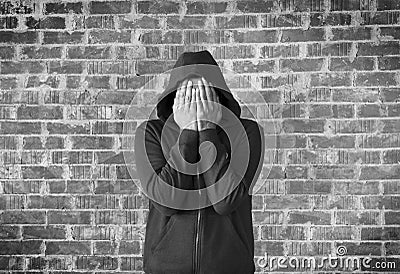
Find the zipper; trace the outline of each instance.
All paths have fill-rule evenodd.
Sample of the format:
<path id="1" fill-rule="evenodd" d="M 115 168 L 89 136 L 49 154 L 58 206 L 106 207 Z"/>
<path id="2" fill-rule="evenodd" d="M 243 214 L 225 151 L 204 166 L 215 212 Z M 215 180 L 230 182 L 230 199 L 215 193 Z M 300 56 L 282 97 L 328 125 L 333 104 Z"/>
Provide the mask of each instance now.
<path id="1" fill-rule="evenodd" d="M 197 214 L 196 232 L 195 245 L 195 250 L 194 269 L 194 274 L 199 273 L 198 269 L 200 252 L 199 253 L 200 241 L 200 229 L 201 213 L 201 209 L 198 209 Z M 199 194 L 201 193 L 200 186 L 199 176 L 197 173 L 197 180 L 198 184 Z"/>

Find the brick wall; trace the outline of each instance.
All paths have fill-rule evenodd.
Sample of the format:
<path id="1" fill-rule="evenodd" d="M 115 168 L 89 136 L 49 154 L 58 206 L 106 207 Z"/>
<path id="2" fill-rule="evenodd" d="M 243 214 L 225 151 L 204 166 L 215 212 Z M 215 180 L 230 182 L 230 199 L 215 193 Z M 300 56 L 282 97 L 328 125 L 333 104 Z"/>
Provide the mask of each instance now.
<path id="1" fill-rule="evenodd" d="M 124 115 L 138 88 L 153 76 L 171 68 L 181 52 L 208 49 L 221 65 L 240 74 L 239 79 L 248 80 L 255 85 L 273 111 L 273 115 L 259 115 L 266 129 L 273 120 L 278 126 L 277 147 L 266 152 L 265 165 L 273 168 L 259 179 L 266 183 L 253 197 L 254 211 L 255 261 L 265 255 L 326 256 L 333 254 L 338 246 L 346 246 L 348 255 L 374 258 L 373 262 L 391 258 L 400 267 L 398 254 L 400 229 L 400 104 L 400 0 L 303 0 L 150 2 L 146 1 L 0 1 L 0 151 L 1 155 L 0 190 L 0 272 L 49 273 L 141 273 L 142 257 L 148 201 L 132 181 L 121 152 L 130 148 L 122 131 Z M 273 132 L 266 131 L 267 138 L 274 138 Z"/>

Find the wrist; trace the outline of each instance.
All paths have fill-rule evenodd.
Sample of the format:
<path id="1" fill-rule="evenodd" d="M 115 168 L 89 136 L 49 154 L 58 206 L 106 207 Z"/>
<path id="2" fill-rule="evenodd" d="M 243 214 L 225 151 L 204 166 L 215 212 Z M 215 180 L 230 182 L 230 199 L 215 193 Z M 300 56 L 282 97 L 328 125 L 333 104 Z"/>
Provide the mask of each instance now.
<path id="1" fill-rule="evenodd" d="M 186 129 L 197 131 L 197 127 L 196 124 L 192 124 L 190 125 L 184 126 L 180 128 L 182 132 L 185 128 Z"/>
<path id="2" fill-rule="evenodd" d="M 199 130 L 214 129 L 216 129 L 216 125 L 214 123 L 207 121 L 199 121 L 198 126 L 199 124 Z"/>

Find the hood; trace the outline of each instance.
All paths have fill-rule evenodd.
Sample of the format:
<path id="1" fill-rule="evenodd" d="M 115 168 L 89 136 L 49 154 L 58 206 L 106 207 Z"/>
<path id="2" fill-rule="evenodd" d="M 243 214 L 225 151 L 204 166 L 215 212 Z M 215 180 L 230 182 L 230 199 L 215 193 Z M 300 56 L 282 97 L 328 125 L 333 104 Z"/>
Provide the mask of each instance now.
<path id="1" fill-rule="evenodd" d="M 158 118 L 165 123 L 170 115 L 173 113 L 172 108 L 178 84 L 186 78 L 194 76 L 203 76 L 207 81 L 211 83 L 219 97 L 220 103 L 232 112 L 236 116 L 240 119 L 241 109 L 239 103 L 234 98 L 224 79 L 223 75 L 219 66 L 209 51 L 203 50 L 204 51 L 192 52 L 185 52 L 180 55 L 175 64 L 171 72 L 168 84 L 166 88 L 158 98 L 156 107 Z M 222 108 L 222 117 L 224 117 L 224 108 Z"/>

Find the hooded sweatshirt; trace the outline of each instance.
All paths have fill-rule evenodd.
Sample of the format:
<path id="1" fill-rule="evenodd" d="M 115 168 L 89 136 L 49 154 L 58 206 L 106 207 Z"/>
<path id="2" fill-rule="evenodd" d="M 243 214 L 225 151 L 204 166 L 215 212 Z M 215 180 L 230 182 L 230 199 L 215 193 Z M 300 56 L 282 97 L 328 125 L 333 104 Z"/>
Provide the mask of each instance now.
<path id="1" fill-rule="evenodd" d="M 149 214 L 147 220 L 143 259 L 143 268 L 145 273 L 160 274 L 190 274 L 255 273 L 254 256 L 254 241 L 252 221 L 252 197 L 249 190 L 261 173 L 264 154 L 264 130 L 256 121 L 240 117 L 241 109 L 228 87 L 217 63 L 207 50 L 197 52 L 184 52 L 178 59 L 170 75 L 168 85 L 159 97 L 156 106 L 158 119 L 150 119 L 140 124 L 136 130 L 134 148 L 137 174 L 144 192 L 149 198 Z M 216 127 L 199 131 L 188 129 L 180 129 L 173 119 L 172 107 L 178 85 L 185 79 L 194 76 L 202 76 L 214 87 L 222 106 L 222 120 Z M 192 173 L 195 163 L 199 163 L 195 168 L 198 172 Z"/>

